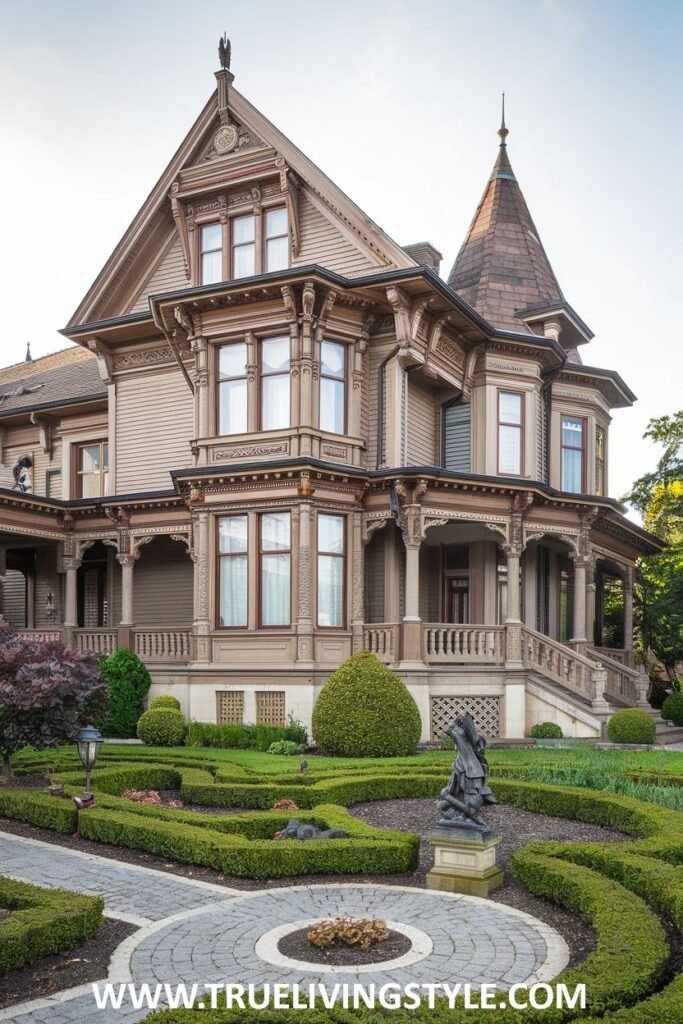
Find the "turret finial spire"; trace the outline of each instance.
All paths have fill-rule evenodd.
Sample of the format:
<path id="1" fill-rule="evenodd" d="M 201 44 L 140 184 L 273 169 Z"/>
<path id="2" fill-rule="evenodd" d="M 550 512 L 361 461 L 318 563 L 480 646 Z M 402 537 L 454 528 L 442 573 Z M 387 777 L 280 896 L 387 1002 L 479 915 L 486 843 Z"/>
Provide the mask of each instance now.
<path id="1" fill-rule="evenodd" d="M 25 358 L 25 362 L 33 362 L 31 352 L 30 340 L 28 343 L 27 341 L 27 346 Z"/>
<path id="2" fill-rule="evenodd" d="M 219 45 L 218 50 L 220 65 L 223 70 L 229 70 L 231 61 L 231 44 L 225 31 L 219 41 Z"/>
<path id="3" fill-rule="evenodd" d="M 506 138 L 509 133 L 505 125 L 505 91 L 502 94 L 502 109 L 501 126 L 497 133 L 501 140 L 500 144 L 501 148 L 506 146 Z"/>

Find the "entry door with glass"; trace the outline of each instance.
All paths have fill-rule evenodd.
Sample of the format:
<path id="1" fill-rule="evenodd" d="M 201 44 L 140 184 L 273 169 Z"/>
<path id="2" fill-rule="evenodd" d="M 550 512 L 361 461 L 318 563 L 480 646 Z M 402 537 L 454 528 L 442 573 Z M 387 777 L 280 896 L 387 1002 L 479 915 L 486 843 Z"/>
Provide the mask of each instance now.
<path id="1" fill-rule="evenodd" d="M 460 576 L 448 576 L 446 580 L 446 593 L 447 621 L 456 624 L 469 624 L 469 576 L 458 575 Z"/>

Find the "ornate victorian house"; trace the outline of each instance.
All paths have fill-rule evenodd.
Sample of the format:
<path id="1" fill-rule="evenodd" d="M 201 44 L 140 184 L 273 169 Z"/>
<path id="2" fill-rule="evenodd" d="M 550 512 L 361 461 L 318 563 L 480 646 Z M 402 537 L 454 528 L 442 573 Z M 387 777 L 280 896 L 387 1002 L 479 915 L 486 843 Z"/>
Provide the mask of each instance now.
<path id="1" fill-rule="evenodd" d="M 631 593 L 635 561 L 658 548 L 658 542 L 629 520 L 607 490 L 611 409 L 632 405 L 634 395 L 616 372 L 586 365 L 579 354 L 593 335 L 561 292 L 507 156 L 505 127 L 495 165 L 447 284 L 439 275 L 440 254 L 428 243 L 400 247 L 234 88 L 229 67 L 220 68 L 214 93 L 63 332 L 76 347 L 0 371 L 0 530 L 5 617 L 21 629 L 63 637 L 98 654 L 129 645 L 149 663 L 156 691 L 174 692 L 191 718 L 218 722 L 309 720 L 317 691 L 332 670 L 355 649 L 369 648 L 401 674 L 422 710 L 425 738 L 438 737 L 456 709 L 470 708 L 488 736 L 522 737 L 536 721 L 556 720 L 569 735 L 598 735 L 611 706 L 642 701 L 642 679 L 633 665 Z M 625 604 L 623 649 L 606 649 L 602 610 L 605 585 L 620 579 Z"/>

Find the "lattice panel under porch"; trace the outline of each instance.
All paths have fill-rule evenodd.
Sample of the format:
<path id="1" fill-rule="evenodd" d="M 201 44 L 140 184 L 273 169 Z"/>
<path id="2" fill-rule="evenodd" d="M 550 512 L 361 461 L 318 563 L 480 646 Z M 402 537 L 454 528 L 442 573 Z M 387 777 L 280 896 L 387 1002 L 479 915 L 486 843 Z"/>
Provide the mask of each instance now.
<path id="1" fill-rule="evenodd" d="M 244 691 L 222 691 L 217 693 L 217 720 L 219 725 L 228 725 L 243 724 L 244 720 Z"/>
<path id="2" fill-rule="evenodd" d="M 256 723 L 285 727 L 285 719 L 285 691 L 256 691 Z"/>
<path id="3" fill-rule="evenodd" d="M 474 696 L 470 697 L 450 696 L 433 696 L 431 700 L 431 735 L 433 740 L 441 739 L 458 715 L 469 712 L 473 717 L 478 733 L 489 739 L 494 739 L 500 737 L 500 698 L 496 696 Z"/>

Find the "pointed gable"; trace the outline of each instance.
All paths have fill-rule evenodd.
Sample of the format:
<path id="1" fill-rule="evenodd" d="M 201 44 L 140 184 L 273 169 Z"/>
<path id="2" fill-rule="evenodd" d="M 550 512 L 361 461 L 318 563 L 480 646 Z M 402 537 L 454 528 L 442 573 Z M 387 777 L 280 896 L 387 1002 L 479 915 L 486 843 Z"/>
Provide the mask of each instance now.
<path id="1" fill-rule="evenodd" d="M 387 268 L 415 266 L 415 261 L 354 203 L 295 146 L 232 86 L 233 75 L 225 69 L 216 73 L 217 88 L 69 322 L 69 327 L 148 309 L 147 296 L 165 290 L 193 286 L 191 222 L 202 203 L 218 202 L 223 217 L 230 202 L 243 201 L 246 189 L 258 203 L 262 197 L 290 193 L 292 220 L 292 266 L 318 263 L 348 276 Z"/>
<path id="2" fill-rule="evenodd" d="M 548 259 L 507 155 L 506 130 L 504 123 L 498 133 L 501 139 L 498 157 L 464 242 L 457 256 L 448 280 L 449 285 L 482 315 L 497 327 L 519 331 L 530 330 L 516 314 L 530 306 L 543 305 L 563 299 L 561 290 Z"/>

